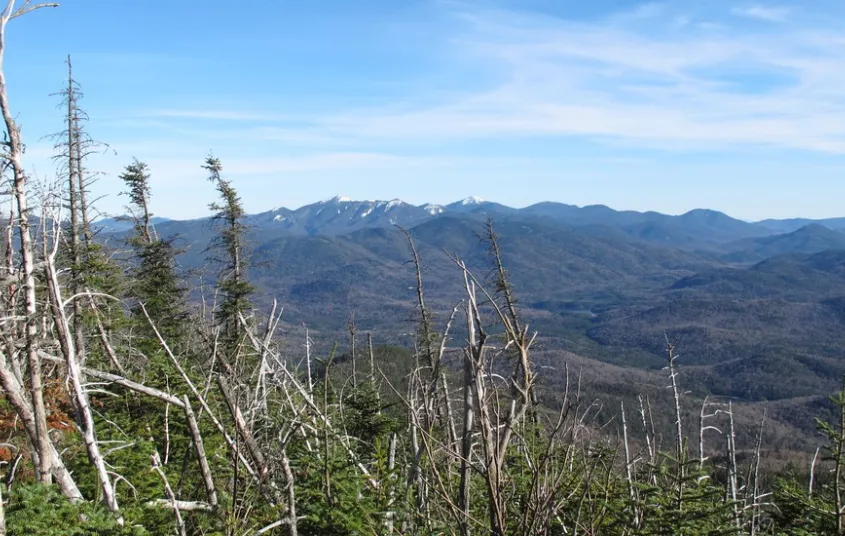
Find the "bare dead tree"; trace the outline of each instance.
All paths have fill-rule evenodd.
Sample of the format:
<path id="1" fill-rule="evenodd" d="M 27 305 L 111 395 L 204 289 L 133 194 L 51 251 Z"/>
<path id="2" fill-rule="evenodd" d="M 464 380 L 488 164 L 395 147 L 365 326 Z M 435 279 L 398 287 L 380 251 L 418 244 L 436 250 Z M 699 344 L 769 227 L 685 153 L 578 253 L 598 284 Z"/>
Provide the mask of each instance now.
<path id="1" fill-rule="evenodd" d="M 628 485 L 628 489 L 631 502 L 634 506 L 633 515 L 633 525 L 635 529 L 639 529 L 640 518 L 638 508 L 636 507 L 637 497 L 636 484 L 634 478 L 634 462 L 631 457 L 626 416 L 624 406 L 624 401 L 620 401 L 620 410 L 622 426 L 625 461 L 626 480 Z"/>
<path id="2" fill-rule="evenodd" d="M 751 510 L 750 531 L 750 536 L 756 536 L 760 527 L 760 477 L 759 473 L 760 469 L 762 444 L 767 414 L 765 409 L 761 419 L 760 426 L 755 445 L 752 462 L 750 470 L 751 476 L 748 480 L 752 483 L 748 489 L 751 493 L 750 497 L 751 503 L 749 506 Z"/>
<path id="3" fill-rule="evenodd" d="M 675 449 L 677 468 L 676 478 L 677 492 L 676 498 L 678 511 L 682 508 L 683 504 L 686 454 L 683 431 L 680 389 L 677 380 L 677 371 L 675 363 L 678 357 L 676 350 L 676 343 L 669 340 L 668 336 L 665 336 L 666 343 L 667 369 L 669 373 L 670 385 L 673 394 L 676 432 L 676 442 Z"/>
<path id="4" fill-rule="evenodd" d="M 463 428 L 461 436 L 461 459 L 458 503 L 463 515 L 460 521 L 460 528 L 462 536 L 469 536 L 471 468 L 471 462 L 473 446 L 473 432 L 475 425 L 475 401 L 473 387 L 475 383 L 476 370 L 472 364 L 481 360 L 486 347 L 486 333 L 481 325 L 477 324 L 474 307 L 474 302 L 470 301 L 465 307 L 467 326 L 467 345 L 464 353 L 463 368 Z M 475 283 L 465 275 L 465 283 L 468 289 L 468 295 L 475 296 Z"/>
<path id="5" fill-rule="evenodd" d="M 347 328 L 349 334 L 350 346 L 350 357 L 352 369 L 352 375 L 351 375 L 353 391 L 357 392 L 358 383 L 357 374 L 358 369 L 357 364 L 357 355 L 356 340 L 357 330 L 355 322 L 355 315 L 354 311 L 350 313 Z"/>
<path id="6" fill-rule="evenodd" d="M 116 492 L 97 441 L 94 421 L 87 392 L 85 388 L 81 367 L 84 357 L 78 354 L 73 336 L 73 328 L 65 310 L 68 304 L 63 297 L 55 262 L 61 232 L 59 222 L 60 218 L 56 217 L 55 234 L 53 238 L 53 250 L 45 259 L 45 270 L 50 296 L 50 303 L 53 315 L 53 320 L 60 338 L 60 346 L 65 356 L 69 380 L 72 388 L 72 396 L 78 416 L 79 426 L 91 464 L 95 467 L 99 479 L 104 501 L 109 510 L 115 513 L 119 512 Z M 72 296 L 68 301 L 72 302 L 76 296 Z M 49 240 L 45 233 L 44 241 Z"/>
<path id="7" fill-rule="evenodd" d="M 196 417 L 194 413 L 187 395 L 183 395 L 183 401 L 185 414 L 189 427 L 198 462 L 200 466 L 203 482 L 208 496 L 209 504 L 213 507 L 218 507 L 218 499 L 213 477 L 206 454 L 203 440 Z"/>
<path id="8" fill-rule="evenodd" d="M 69 54 L 66 60 L 68 70 L 66 87 L 59 93 L 63 99 L 61 105 L 65 110 L 65 130 L 52 136 L 56 139 L 55 149 L 59 152 L 53 158 L 58 162 L 59 174 L 66 175 L 67 208 L 69 217 L 66 234 L 68 241 L 68 250 L 72 265 L 71 270 L 72 275 L 68 287 L 71 295 L 76 297 L 82 287 L 82 266 L 83 262 L 80 215 L 80 199 L 78 171 L 77 167 L 80 161 L 77 155 L 82 149 L 75 125 L 79 111 L 77 100 L 78 85 L 74 80 L 71 58 Z M 85 337 L 81 302 L 81 298 L 74 297 L 72 304 L 72 312 L 75 346 L 77 353 L 77 360 L 82 364 L 85 353 Z"/>
<path id="9" fill-rule="evenodd" d="M 699 418 L 699 470 L 703 470 L 705 462 L 708 458 L 708 457 L 705 451 L 705 432 L 710 431 L 715 431 L 721 434 L 721 430 L 718 427 L 706 424 L 707 419 L 711 419 L 717 416 L 720 412 L 718 409 L 710 413 L 706 410 L 712 405 L 708 403 L 708 397 L 706 397 L 702 403 Z"/>
<path id="10" fill-rule="evenodd" d="M 151 455 L 152 466 L 153 470 L 158 474 L 161 479 L 172 510 L 173 510 L 177 526 L 180 536 L 186 536 L 186 530 L 184 521 L 181 514 L 181 510 L 179 506 L 177 498 L 170 485 L 166 475 L 163 470 L 161 460 L 158 451 L 156 451 Z"/>
<path id="11" fill-rule="evenodd" d="M 811 462 L 810 467 L 809 474 L 808 493 L 808 497 L 812 498 L 814 492 L 815 470 L 816 465 L 821 448 L 822 447 L 817 447 L 817 448 Z"/>
<path id="12" fill-rule="evenodd" d="M 729 407 L 728 411 L 729 423 L 728 433 L 726 437 L 727 445 L 727 454 L 728 458 L 727 463 L 728 467 L 727 482 L 727 498 L 733 505 L 733 511 L 734 523 L 738 529 L 741 525 L 741 519 L 737 501 L 738 495 L 738 469 L 736 457 L 736 437 L 734 423 L 734 416 L 732 402 L 729 402 Z"/>
<path id="13" fill-rule="evenodd" d="M 454 259 L 464 273 L 467 302 L 470 347 L 467 354 L 472 382 L 473 399 L 478 405 L 478 420 L 484 480 L 487 492 L 490 529 L 493 534 L 503 536 L 508 533 L 503 473 L 505 460 L 515 434 L 526 414 L 533 405 L 534 377 L 529 357 L 536 335 L 530 335 L 526 327 L 521 327 L 508 312 L 508 305 L 503 309 L 498 306 L 494 298 L 478 282 L 462 261 Z M 481 291 L 493 309 L 496 318 L 502 325 L 506 342 L 503 350 L 514 352 L 517 362 L 508 381 L 510 398 L 507 402 L 507 410 L 501 407 L 501 400 L 491 381 L 495 376 L 488 360 L 488 347 L 477 290 Z"/>
<path id="14" fill-rule="evenodd" d="M 54 3 L 31 5 L 29 0 L 25 1 L 21 7 L 15 9 L 16 0 L 8 0 L 0 16 L 0 113 L 2 113 L 6 131 L 5 150 L 1 157 L 11 169 L 13 174 L 13 190 L 17 208 L 20 231 L 20 250 L 23 263 L 23 283 L 25 291 L 26 337 L 26 354 L 28 358 L 30 386 L 35 430 L 35 457 L 38 461 L 37 467 L 39 480 L 47 485 L 52 482 L 53 455 L 47 430 L 46 413 L 43 395 L 43 382 L 40 362 L 37 352 L 37 337 L 38 333 L 35 270 L 35 252 L 32 239 L 27 194 L 27 176 L 22 162 L 23 146 L 20 129 L 14 119 L 9 100 L 3 63 L 5 52 L 5 32 L 8 22 L 13 19 L 40 8 L 58 6 Z"/>

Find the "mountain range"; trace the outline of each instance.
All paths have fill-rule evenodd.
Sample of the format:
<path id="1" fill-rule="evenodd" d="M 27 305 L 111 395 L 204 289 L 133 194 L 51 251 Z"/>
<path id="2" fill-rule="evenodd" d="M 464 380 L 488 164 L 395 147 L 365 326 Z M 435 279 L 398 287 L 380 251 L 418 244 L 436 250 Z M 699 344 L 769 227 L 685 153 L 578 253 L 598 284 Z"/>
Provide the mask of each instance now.
<path id="1" fill-rule="evenodd" d="M 626 210 L 619 211 L 603 205 L 578 206 L 555 202 L 543 202 L 522 208 L 515 208 L 473 197 L 445 205 L 430 204 L 414 205 L 398 199 L 389 200 L 357 201 L 341 195 L 330 199 L 292 209 L 281 207 L 248 216 L 247 221 L 250 225 L 273 232 L 292 235 L 335 236 L 347 234 L 364 228 L 382 228 L 397 225 L 411 227 L 442 216 L 459 215 L 477 218 L 514 218 L 553 222 L 558 225 L 583 228 L 596 234 L 612 234 L 625 235 L 643 241 L 691 249 L 717 249 L 725 243 L 791 233 L 808 226 L 818 226 L 837 232 L 845 230 L 845 218 L 812 219 L 800 218 L 747 222 L 714 210 L 696 209 L 680 215 L 669 215 L 651 211 L 645 212 Z M 95 223 L 108 232 L 119 232 L 129 229 L 130 223 L 114 218 L 106 218 Z M 171 221 L 165 218 L 154 218 L 154 223 L 160 224 Z"/>
<path id="2" fill-rule="evenodd" d="M 498 219 L 505 217 L 551 221 L 572 226 L 600 225 L 620 229 L 631 236 L 654 242 L 667 242 L 677 245 L 719 242 L 730 239 L 767 236 L 778 232 L 771 226 L 744 222 L 715 211 L 695 210 L 679 216 L 671 216 L 653 212 L 617 211 L 602 205 L 579 207 L 561 203 L 545 202 L 518 209 L 473 197 L 445 205 L 428 204 L 415 206 L 396 199 L 389 201 L 355 201 L 339 195 L 329 200 L 305 206 L 295 210 L 280 208 L 250 216 L 250 223 L 260 226 L 272 225 L 294 235 L 343 235 L 360 229 L 398 225 L 409 227 L 443 216 L 461 215 L 479 218 L 492 217 Z"/>
<path id="3" fill-rule="evenodd" d="M 284 305 L 287 336 L 296 340 L 304 323 L 328 344 L 345 340 L 346 325 L 353 310 L 360 331 L 372 331 L 381 342 L 412 346 L 415 277 L 406 238 L 395 226 L 408 228 L 422 257 L 427 300 L 441 323 L 462 296 L 462 278 L 452 256 L 461 258 L 482 279 L 490 273 L 490 261 L 480 237 L 486 220 L 492 217 L 523 316 L 539 331 L 538 350 L 548 369 L 545 382 L 558 383 L 562 356 L 602 371 L 592 384 L 610 395 L 623 391 L 632 377 L 660 388 L 666 335 L 678 339 L 685 384 L 697 396 L 728 396 L 740 404 L 778 408 L 771 421 L 787 437 L 806 438 L 813 421 L 801 417 L 819 409 L 845 373 L 845 256 L 845 219 L 743 221 L 713 210 L 699 209 L 680 215 L 615 210 L 601 205 L 584 207 L 548 202 L 517 209 L 471 197 L 448 205 L 413 205 L 399 201 L 358 201 L 338 197 L 294 210 L 280 208 L 247 217 L 253 264 L 250 277 L 263 292 L 255 301 L 261 307 L 272 297 Z M 214 233 L 209 220 L 157 220 L 155 227 L 160 236 L 180 236 L 180 263 L 195 283 L 214 274 L 206 249 Z M 102 224 L 102 237 L 117 245 L 126 229 L 117 229 Z"/>

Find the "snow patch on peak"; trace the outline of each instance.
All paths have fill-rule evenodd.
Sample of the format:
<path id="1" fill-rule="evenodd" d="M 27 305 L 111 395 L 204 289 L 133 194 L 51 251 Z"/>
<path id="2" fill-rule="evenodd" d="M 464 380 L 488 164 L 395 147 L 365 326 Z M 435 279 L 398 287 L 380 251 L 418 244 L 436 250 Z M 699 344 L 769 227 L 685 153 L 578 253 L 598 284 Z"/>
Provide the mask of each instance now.
<path id="1" fill-rule="evenodd" d="M 464 206 L 484 203 L 484 199 L 474 196 L 470 196 L 461 201 L 461 204 Z"/>
<path id="2" fill-rule="evenodd" d="M 273 219 L 273 221 L 278 222 L 284 222 L 288 219 L 287 218 L 281 215 L 276 215 Z"/>
<path id="3" fill-rule="evenodd" d="M 338 195 L 326 201 L 323 201 L 323 203 L 347 203 L 352 202 L 352 199 L 346 196 Z"/>
<path id="4" fill-rule="evenodd" d="M 422 208 L 426 211 L 433 216 L 444 212 L 444 208 L 442 206 L 433 204 L 425 204 Z"/>
<path id="5" fill-rule="evenodd" d="M 388 202 L 387 202 L 385 207 L 385 211 L 391 210 L 391 209 L 404 204 L 404 202 L 398 199 L 394 199 Z"/>

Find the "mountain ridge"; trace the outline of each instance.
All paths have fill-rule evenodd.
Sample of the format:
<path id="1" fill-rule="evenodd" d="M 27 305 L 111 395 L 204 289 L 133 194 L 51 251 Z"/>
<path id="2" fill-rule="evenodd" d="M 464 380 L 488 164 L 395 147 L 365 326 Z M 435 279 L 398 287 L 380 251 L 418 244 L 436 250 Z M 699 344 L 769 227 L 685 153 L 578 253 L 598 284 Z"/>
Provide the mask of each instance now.
<path id="1" fill-rule="evenodd" d="M 672 215 L 653 211 L 618 210 L 599 204 L 581 206 L 552 201 L 545 201 L 519 208 L 473 196 L 446 204 L 430 203 L 415 205 L 399 199 L 381 200 L 356 200 L 344 195 L 337 196 L 293 209 L 282 206 L 246 216 L 247 223 L 261 227 L 275 226 L 293 235 L 341 235 L 369 227 L 412 226 L 446 214 L 461 214 L 481 218 L 509 216 L 521 216 L 547 219 L 568 226 L 606 225 L 622 229 L 631 236 L 645 241 L 683 247 L 709 247 L 728 242 L 790 233 L 808 225 L 820 225 L 831 230 L 845 230 L 845 218 L 810 219 L 806 218 L 770 219 L 753 222 L 735 218 L 723 212 L 704 208 L 696 208 L 681 214 Z M 103 218 L 94 224 L 111 232 L 127 229 L 129 225 L 112 218 Z M 183 220 L 172 218 L 157 218 L 155 223 L 202 220 L 207 218 Z"/>

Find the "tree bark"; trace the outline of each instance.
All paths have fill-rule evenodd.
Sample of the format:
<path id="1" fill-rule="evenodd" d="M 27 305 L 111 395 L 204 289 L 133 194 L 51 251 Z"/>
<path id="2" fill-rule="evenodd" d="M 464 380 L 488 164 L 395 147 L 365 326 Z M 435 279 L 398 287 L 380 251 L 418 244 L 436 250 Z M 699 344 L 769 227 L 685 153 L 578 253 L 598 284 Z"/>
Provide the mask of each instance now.
<path id="1" fill-rule="evenodd" d="M 219 504 L 211 471 L 205 451 L 204 445 L 198 424 L 187 395 L 183 396 L 184 409 L 198 460 L 203 478 L 204 485 L 209 498 L 209 502 L 214 508 Z"/>
<path id="2" fill-rule="evenodd" d="M 41 5 L 29 7 L 25 4 L 21 11 L 15 11 L 15 0 L 9 0 L 0 17 L 0 107 L 8 137 L 6 144 L 7 150 L 4 156 L 13 170 L 13 192 L 19 216 L 21 255 L 23 263 L 23 280 L 26 316 L 25 347 L 29 368 L 30 388 L 35 432 L 34 445 L 38 462 L 37 469 L 39 482 L 48 485 L 52 483 L 53 451 L 47 428 L 46 411 L 43 395 L 43 383 L 41 365 L 37 352 L 38 323 L 34 272 L 35 254 L 32 239 L 26 185 L 27 178 L 23 167 L 22 158 L 23 147 L 20 130 L 13 117 L 8 98 L 7 84 L 3 67 L 5 48 L 5 29 L 10 19 L 42 6 Z"/>

